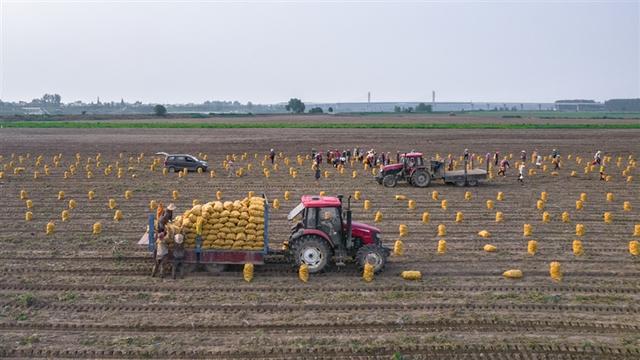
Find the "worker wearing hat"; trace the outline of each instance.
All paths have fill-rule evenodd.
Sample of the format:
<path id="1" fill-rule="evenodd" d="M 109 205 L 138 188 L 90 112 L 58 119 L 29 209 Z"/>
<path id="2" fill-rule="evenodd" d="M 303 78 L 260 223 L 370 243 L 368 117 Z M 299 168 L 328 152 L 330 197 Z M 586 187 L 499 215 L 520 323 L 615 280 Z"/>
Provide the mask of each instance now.
<path id="1" fill-rule="evenodd" d="M 172 203 L 170 203 L 165 210 L 163 214 L 158 221 L 158 233 L 164 233 L 165 231 L 166 224 L 173 220 L 173 212 L 176 208 L 176 206 Z"/>
<path id="2" fill-rule="evenodd" d="M 272 148 L 271 148 L 269 153 L 269 157 L 273 166 L 274 162 L 276 154 L 275 150 Z"/>
<path id="3" fill-rule="evenodd" d="M 181 233 L 177 233 L 174 237 L 173 257 L 173 261 L 172 276 L 174 280 L 179 272 L 181 278 L 184 274 L 184 268 L 183 261 L 185 256 L 184 241 L 184 235 Z"/>

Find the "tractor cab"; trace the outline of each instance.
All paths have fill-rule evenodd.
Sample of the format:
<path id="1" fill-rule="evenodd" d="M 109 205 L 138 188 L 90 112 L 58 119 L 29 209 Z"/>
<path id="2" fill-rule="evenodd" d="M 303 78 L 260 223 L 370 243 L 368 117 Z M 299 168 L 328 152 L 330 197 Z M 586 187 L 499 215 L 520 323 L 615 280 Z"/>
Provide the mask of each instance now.
<path id="1" fill-rule="evenodd" d="M 403 165 L 403 169 L 407 174 L 411 174 L 416 168 L 424 166 L 423 153 L 412 152 L 414 153 L 407 153 L 402 155 L 399 162 Z"/>
<path id="2" fill-rule="evenodd" d="M 346 209 L 342 207 L 342 196 L 335 197 L 306 195 L 301 198 L 301 202 L 288 214 L 287 219 L 294 222 L 289 239 L 286 244 L 290 255 L 294 258 L 296 265 L 307 264 L 310 273 L 316 273 L 324 270 L 326 266 L 334 262 L 339 265 L 344 265 L 345 261 L 354 260 L 363 267 L 367 261 L 373 264 L 375 271 L 381 271 L 391 250 L 382 246 L 379 229 L 369 225 L 352 221 L 352 212 L 350 208 L 350 197 Z"/>

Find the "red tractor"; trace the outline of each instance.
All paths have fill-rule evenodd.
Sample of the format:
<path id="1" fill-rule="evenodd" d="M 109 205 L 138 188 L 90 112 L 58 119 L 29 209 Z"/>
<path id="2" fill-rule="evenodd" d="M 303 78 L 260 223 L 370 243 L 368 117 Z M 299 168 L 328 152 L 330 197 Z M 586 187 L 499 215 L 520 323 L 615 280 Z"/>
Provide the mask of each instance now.
<path id="1" fill-rule="evenodd" d="M 400 163 L 384 166 L 376 176 L 376 181 L 380 184 L 386 187 L 395 187 L 399 181 L 404 181 L 413 186 L 420 187 L 428 187 L 432 180 L 441 180 L 446 184 L 453 184 L 457 186 L 476 186 L 487 178 L 487 172 L 482 169 L 467 169 L 459 170 L 446 171 L 444 162 L 436 160 L 430 160 L 426 166 L 423 157 L 423 153 L 412 152 L 401 155 Z"/>
<path id="2" fill-rule="evenodd" d="M 426 187 L 430 184 L 432 171 L 425 166 L 422 153 L 414 152 L 402 154 L 399 163 L 384 166 L 376 177 L 377 182 L 387 187 L 395 187 L 399 181 L 406 181 L 408 184 L 419 187 Z"/>
<path id="3" fill-rule="evenodd" d="M 288 254 L 295 265 L 307 264 L 310 273 L 317 273 L 323 271 L 332 263 L 343 265 L 346 260 L 354 260 L 361 268 L 367 263 L 373 264 L 375 273 L 381 271 L 384 267 L 391 250 L 383 246 L 380 234 L 380 229 L 366 224 L 352 221 L 352 212 L 350 208 L 350 196 L 346 209 L 342 208 L 342 196 L 334 197 L 305 195 L 301 198 L 301 202 L 288 214 L 288 220 L 297 222 L 292 228 L 290 238 L 285 244 Z"/>

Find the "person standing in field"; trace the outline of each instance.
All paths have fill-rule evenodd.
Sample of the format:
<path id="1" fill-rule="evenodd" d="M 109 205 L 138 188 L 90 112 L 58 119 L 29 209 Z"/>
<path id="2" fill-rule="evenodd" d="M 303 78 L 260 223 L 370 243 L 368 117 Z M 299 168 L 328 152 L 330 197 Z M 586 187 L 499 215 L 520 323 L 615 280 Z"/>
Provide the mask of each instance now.
<path id="1" fill-rule="evenodd" d="M 605 171 L 605 167 L 604 165 L 600 165 L 599 172 L 601 181 L 605 181 L 606 179 Z"/>
<path id="2" fill-rule="evenodd" d="M 269 153 L 269 157 L 273 166 L 274 163 L 274 159 L 275 160 L 276 153 L 273 148 L 271 148 Z"/>
<path id="3" fill-rule="evenodd" d="M 494 160 L 494 165 L 496 168 L 499 164 L 499 161 L 500 155 L 499 151 L 496 150 L 493 158 Z"/>
<path id="4" fill-rule="evenodd" d="M 523 161 L 518 167 L 519 174 L 518 177 L 518 181 L 522 184 L 524 184 L 524 180 L 523 182 L 524 177 L 524 173 L 525 165 Z"/>
<path id="5" fill-rule="evenodd" d="M 525 150 L 522 150 L 521 152 L 521 156 L 520 156 L 522 164 L 523 163 L 525 163 L 527 159 L 527 155 Z"/>
<path id="6" fill-rule="evenodd" d="M 228 172 L 228 177 L 232 177 L 234 174 L 234 164 L 232 160 L 229 160 L 227 164 Z"/>
<path id="7" fill-rule="evenodd" d="M 486 167 L 486 171 L 488 174 L 489 170 L 491 161 L 491 153 L 487 152 L 485 156 Z"/>
<path id="8" fill-rule="evenodd" d="M 543 160 L 541 155 L 539 153 L 536 158 L 536 162 L 535 164 L 538 169 L 542 167 L 542 162 Z"/>
<path id="9" fill-rule="evenodd" d="M 508 157 L 504 157 L 502 161 L 500 163 L 498 174 L 499 175 L 506 176 L 506 171 L 510 166 L 509 162 L 507 158 Z"/>
<path id="10" fill-rule="evenodd" d="M 182 279 L 184 272 L 184 265 L 183 263 L 185 255 L 185 250 L 183 240 L 184 242 L 184 235 L 181 233 L 179 233 L 174 236 L 174 245 L 172 253 L 173 257 L 172 276 L 173 279 L 176 279 L 176 275 L 179 274 Z"/>
<path id="11" fill-rule="evenodd" d="M 602 163 L 601 151 L 599 150 L 595 153 L 594 158 L 593 165 L 601 165 Z"/>
<path id="12" fill-rule="evenodd" d="M 315 177 L 316 183 L 320 183 L 319 182 L 321 175 L 320 165 L 319 163 L 315 165 Z"/>

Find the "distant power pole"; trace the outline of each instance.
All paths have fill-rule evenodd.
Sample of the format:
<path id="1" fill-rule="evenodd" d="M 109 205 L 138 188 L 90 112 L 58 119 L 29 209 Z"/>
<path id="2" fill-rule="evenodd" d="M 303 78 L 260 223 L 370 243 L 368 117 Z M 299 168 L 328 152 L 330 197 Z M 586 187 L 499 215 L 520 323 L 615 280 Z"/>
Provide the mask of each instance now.
<path id="1" fill-rule="evenodd" d="M 367 100 L 367 111 L 370 111 L 370 108 L 371 94 L 369 90 L 367 97 L 368 95 Z"/>

